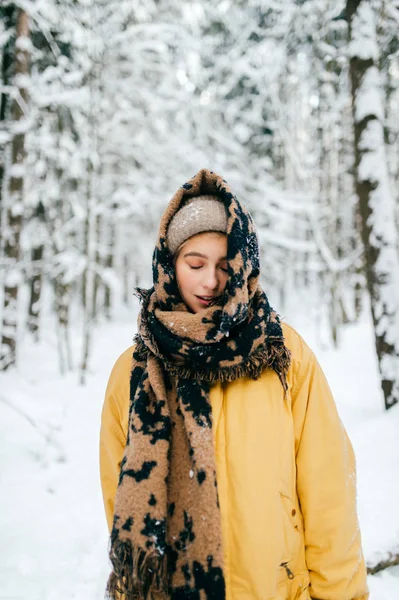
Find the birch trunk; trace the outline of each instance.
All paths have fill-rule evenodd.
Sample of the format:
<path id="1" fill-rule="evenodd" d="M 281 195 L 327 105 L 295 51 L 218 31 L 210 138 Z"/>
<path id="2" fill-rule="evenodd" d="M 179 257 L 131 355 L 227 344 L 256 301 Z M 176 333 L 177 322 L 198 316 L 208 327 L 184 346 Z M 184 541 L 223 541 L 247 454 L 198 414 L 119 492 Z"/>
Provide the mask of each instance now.
<path id="1" fill-rule="evenodd" d="M 80 370 L 80 383 L 85 385 L 92 339 L 93 311 L 94 304 L 95 272 L 96 234 L 96 218 L 94 212 L 95 205 L 94 192 L 94 182 L 95 176 L 92 163 L 90 161 L 88 169 L 88 182 L 86 211 L 85 234 L 85 251 L 87 266 L 85 270 L 84 286 L 84 293 L 86 301 L 84 309 L 83 338 L 83 352 Z"/>
<path id="2" fill-rule="evenodd" d="M 125 253 L 123 256 L 123 301 L 126 306 L 130 308 L 131 302 L 130 302 L 132 291 L 130 284 L 130 271 L 131 267 L 129 254 Z"/>
<path id="3" fill-rule="evenodd" d="M 29 37 L 29 25 L 27 12 L 19 10 L 17 17 L 15 51 L 15 82 L 16 96 L 13 102 L 11 114 L 11 130 L 13 135 L 11 145 L 11 160 L 8 190 L 6 197 L 4 248 L 4 258 L 7 266 L 4 282 L 3 317 L 0 357 L 0 370 L 4 370 L 16 363 L 18 310 L 18 295 L 21 274 L 19 266 L 20 254 L 20 240 L 23 212 L 23 196 L 25 149 L 25 129 L 23 125 L 28 99 L 26 87 L 26 81 L 29 71 L 29 56 L 26 43 Z"/>
<path id="4" fill-rule="evenodd" d="M 384 114 L 378 66 L 379 52 L 376 37 L 376 28 L 373 11 L 368 0 L 348 0 L 346 10 L 349 23 L 349 47 L 355 146 L 355 183 L 359 206 L 362 238 L 364 245 L 366 278 L 370 299 L 375 338 L 375 342 L 385 406 L 387 409 L 399 401 L 399 278 L 398 235 L 395 223 L 395 203 L 390 185 L 383 127 Z"/>
<path id="5" fill-rule="evenodd" d="M 30 294 L 28 312 L 28 321 L 27 326 L 33 335 L 35 340 L 39 340 L 40 309 L 43 278 L 44 241 L 47 232 L 44 230 L 45 210 L 43 204 L 39 202 L 35 211 L 34 218 L 36 226 L 34 232 L 34 239 L 33 246 L 31 250 L 31 263 Z"/>
<path id="6" fill-rule="evenodd" d="M 97 193 L 98 189 L 97 181 L 98 157 L 98 116 L 96 104 L 98 75 L 96 67 L 98 63 L 96 46 L 93 46 L 93 65 L 89 74 L 89 81 L 90 99 L 88 121 L 91 138 L 91 151 L 87 161 L 86 213 L 84 233 L 84 240 L 86 263 L 83 280 L 84 287 L 83 291 L 84 297 L 83 348 L 80 369 L 80 384 L 85 385 L 92 342 L 92 332 L 94 316 L 96 261 L 96 252 L 98 243 L 97 234 L 97 227 L 99 223 L 96 216 L 96 208 L 98 201 Z"/>
<path id="7" fill-rule="evenodd" d="M 28 321 L 27 326 L 30 332 L 33 334 L 35 341 L 39 341 L 40 304 L 42 285 L 42 264 L 44 249 L 43 244 L 33 247 L 31 256 L 32 260 L 32 267 L 33 273 L 30 282 L 30 295 L 28 311 Z"/>
<path id="8" fill-rule="evenodd" d="M 116 226 L 114 221 L 113 216 L 108 229 L 108 236 L 107 253 L 105 259 L 105 268 L 111 270 L 114 266 L 114 257 L 116 241 Z M 105 315 L 108 320 L 111 320 L 112 310 L 112 293 L 111 286 L 106 281 L 105 286 L 104 305 Z"/>
<path id="9" fill-rule="evenodd" d="M 60 372 L 62 375 L 73 369 L 72 353 L 69 335 L 69 310 L 71 298 L 70 284 L 65 281 L 64 274 L 59 274 L 55 280 L 55 307 L 57 318 L 57 341 L 59 360 Z"/>
<path id="10" fill-rule="evenodd" d="M 102 241 L 102 237 L 101 233 L 102 229 L 102 214 L 97 214 L 95 218 L 95 226 L 96 248 L 94 255 L 95 269 L 93 288 L 92 299 L 92 316 L 95 321 L 98 314 L 99 304 L 101 301 L 101 297 L 99 300 L 99 296 L 101 296 L 102 286 L 102 278 L 100 275 L 100 270 L 103 265 L 102 255 L 100 247 L 100 239 Z"/>

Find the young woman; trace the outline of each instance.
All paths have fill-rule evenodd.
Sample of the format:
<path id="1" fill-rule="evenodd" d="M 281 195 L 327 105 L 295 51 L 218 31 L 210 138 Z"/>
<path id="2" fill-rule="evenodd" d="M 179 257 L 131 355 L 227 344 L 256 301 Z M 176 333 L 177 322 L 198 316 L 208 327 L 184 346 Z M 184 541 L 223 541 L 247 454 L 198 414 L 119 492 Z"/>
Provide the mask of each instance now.
<path id="1" fill-rule="evenodd" d="M 111 373 L 103 409 L 101 435 L 101 477 L 106 513 L 111 534 L 110 557 L 113 568 L 107 587 L 108 598 L 163 598 L 199 600 L 367 600 L 368 594 L 356 510 L 355 465 L 352 447 L 340 420 L 325 377 L 315 357 L 302 338 L 271 309 L 259 282 L 259 261 L 257 237 L 251 217 L 219 175 L 203 169 L 177 191 L 163 215 L 153 259 L 153 288 L 141 292 L 142 303 L 135 345 L 122 354 Z"/>

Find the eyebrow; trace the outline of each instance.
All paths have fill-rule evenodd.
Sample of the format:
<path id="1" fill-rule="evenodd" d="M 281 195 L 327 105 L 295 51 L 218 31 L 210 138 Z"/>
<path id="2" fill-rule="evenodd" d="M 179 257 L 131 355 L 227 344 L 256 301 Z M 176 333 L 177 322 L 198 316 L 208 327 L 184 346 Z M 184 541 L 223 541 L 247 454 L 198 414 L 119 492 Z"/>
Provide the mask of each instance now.
<path id="1" fill-rule="evenodd" d="M 199 257 L 207 259 L 210 258 L 206 255 L 202 254 L 198 252 L 193 251 L 185 254 L 184 253 L 184 258 L 191 256 Z M 223 260 L 227 260 L 227 257 L 225 256 L 220 258 L 219 257 L 219 261 Z"/>

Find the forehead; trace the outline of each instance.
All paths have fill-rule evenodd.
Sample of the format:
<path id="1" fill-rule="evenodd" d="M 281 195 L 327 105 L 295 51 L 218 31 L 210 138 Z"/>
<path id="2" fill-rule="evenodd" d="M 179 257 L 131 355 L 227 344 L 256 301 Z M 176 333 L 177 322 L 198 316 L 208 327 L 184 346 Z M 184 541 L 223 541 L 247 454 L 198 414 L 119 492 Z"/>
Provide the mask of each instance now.
<path id="1" fill-rule="evenodd" d="M 225 254 L 227 249 L 227 235 L 216 232 L 207 232 L 198 234 L 188 239 L 183 246 L 181 251 L 184 255 L 190 252 L 199 252 L 204 254 L 219 253 Z"/>

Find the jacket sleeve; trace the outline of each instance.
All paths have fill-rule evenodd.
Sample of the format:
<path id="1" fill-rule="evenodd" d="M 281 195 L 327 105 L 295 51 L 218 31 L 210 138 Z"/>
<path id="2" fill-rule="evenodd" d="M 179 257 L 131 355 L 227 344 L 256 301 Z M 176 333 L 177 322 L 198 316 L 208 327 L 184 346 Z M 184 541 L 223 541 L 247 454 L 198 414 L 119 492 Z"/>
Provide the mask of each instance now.
<path id="1" fill-rule="evenodd" d="M 122 460 L 126 442 L 127 424 L 127 418 L 129 402 L 130 366 L 133 347 L 129 349 L 121 355 L 113 367 L 106 390 L 101 419 L 100 440 L 100 472 L 102 491 L 107 522 L 110 532 L 112 527 L 114 508 L 114 503 L 119 476 L 120 466 Z"/>
<path id="2" fill-rule="evenodd" d="M 297 490 L 304 522 L 306 561 L 310 576 L 310 594 L 313 600 L 366 600 L 368 596 L 366 571 L 361 546 L 361 539 L 356 510 L 356 470 L 353 448 L 339 417 L 331 392 L 323 372 L 313 353 L 307 348 L 292 390 L 296 444 Z"/>

